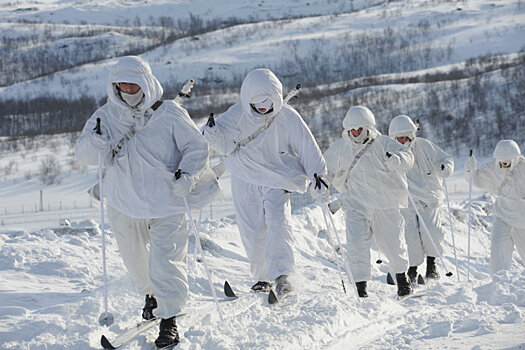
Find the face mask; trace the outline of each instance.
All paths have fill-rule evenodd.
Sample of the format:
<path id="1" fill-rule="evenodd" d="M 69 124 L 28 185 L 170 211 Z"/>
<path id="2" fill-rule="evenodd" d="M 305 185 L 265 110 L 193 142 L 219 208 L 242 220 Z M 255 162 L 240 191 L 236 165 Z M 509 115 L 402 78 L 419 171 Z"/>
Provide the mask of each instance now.
<path id="1" fill-rule="evenodd" d="M 350 130 L 348 133 L 349 135 L 352 140 L 357 144 L 361 144 L 368 138 L 369 134 L 369 133 L 368 129 L 363 129 L 359 135 L 355 137 L 352 134 Z"/>
<path id="2" fill-rule="evenodd" d="M 144 96 L 144 93 L 140 89 L 137 93 L 133 94 L 127 94 L 123 92 L 120 92 L 123 100 L 127 104 L 132 107 L 136 107 L 141 101 Z"/>
<path id="3" fill-rule="evenodd" d="M 255 103 L 250 103 L 250 105 L 255 112 L 261 114 L 266 114 L 272 111 L 273 103 L 271 99 L 267 98 L 263 100 L 263 101 Z"/>

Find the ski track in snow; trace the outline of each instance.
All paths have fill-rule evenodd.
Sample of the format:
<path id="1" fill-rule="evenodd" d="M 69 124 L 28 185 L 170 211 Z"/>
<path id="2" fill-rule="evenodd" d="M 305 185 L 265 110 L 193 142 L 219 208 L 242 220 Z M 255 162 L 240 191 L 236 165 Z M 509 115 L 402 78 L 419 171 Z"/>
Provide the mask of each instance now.
<path id="1" fill-rule="evenodd" d="M 386 285 L 387 261 L 380 265 L 374 263 L 377 252 L 373 246 L 373 276 L 369 286 L 369 297 L 358 302 L 347 278 L 343 276 L 348 293 L 344 294 L 334 260 L 333 250 L 326 238 L 326 230 L 320 207 L 314 205 L 297 210 L 293 216 L 298 274 L 292 277 L 296 291 L 278 305 L 269 306 L 266 294 L 248 293 L 252 283 L 234 218 L 229 217 L 213 220 L 207 219 L 201 223 L 202 241 L 224 319 L 221 323 L 210 291 L 203 264 L 193 260 L 194 238 L 189 243 L 189 270 L 190 296 L 187 314 L 178 320 L 181 341 L 177 349 L 302 349 L 469 348 L 484 349 L 525 347 L 525 272 L 519 259 L 515 259 L 511 270 L 497 275 L 491 280 L 488 274 L 488 250 L 491 219 L 488 214 L 493 197 L 485 195 L 474 200 L 470 270 L 470 282 L 466 282 L 467 260 L 466 204 L 453 202 L 456 243 L 462 281 L 457 282 L 450 232 L 446 235 L 446 265 L 455 275 L 447 278 L 440 264 L 441 279 L 421 288 L 428 288 L 427 295 L 400 303 L 396 301 L 396 286 Z M 109 310 L 115 317 L 115 323 L 108 328 L 98 325 L 98 318 L 103 310 L 103 297 L 100 238 L 92 220 L 76 223 L 72 229 L 45 229 L 37 232 L 0 231 L 0 349 L 82 349 L 99 348 L 100 335 L 105 334 L 110 340 L 139 321 L 143 302 L 121 262 L 117 246 L 110 229 L 107 237 Z M 125 348 L 130 349 L 153 349 L 157 331 L 156 327 L 138 337 Z M 226 278 L 240 297 L 235 300 L 225 300 L 221 286 Z M 343 216 L 340 212 L 334 217 L 344 247 L 345 243 Z"/>

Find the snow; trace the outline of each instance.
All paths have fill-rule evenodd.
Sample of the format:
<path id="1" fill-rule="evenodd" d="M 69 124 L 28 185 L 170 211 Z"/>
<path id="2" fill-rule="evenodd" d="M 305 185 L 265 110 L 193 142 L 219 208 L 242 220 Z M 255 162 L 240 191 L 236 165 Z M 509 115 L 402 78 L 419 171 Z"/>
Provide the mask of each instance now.
<path id="1" fill-rule="evenodd" d="M 320 208 L 307 197 L 294 196 L 293 223 L 297 274 L 291 277 L 297 291 L 279 305 L 269 306 L 265 296 L 247 292 L 252 284 L 233 209 L 228 172 L 220 179 L 224 199 L 192 214 L 201 231 L 201 239 L 225 321 L 220 322 L 202 263 L 195 261 L 195 238 L 190 235 L 189 266 L 190 297 L 187 314 L 178 320 L 181 342 L 177 349 L 444 349 L 525 349 L 525 267 L 515 251 L 511 268 L 490 278 L 489 267 L 492 195 L 473 189 L 472 204 L 471 259 L 467 261 L 468 233 L 468 185 L 463 176 L 463 159 L 456 159 L 456 172 L 447 180 L 460 278 L 456 272 L 453 243 L 445 205 L 441 212 L 446 227 L 444 263 L 453 276 L 448 278 L 440 262 L 441 280 L 418 288 L 427 291 L 427 295 L 397 303 L 395 288 L 385 283 L 388 262 L 374 263 L 380 253 L 372 246 L 372 278 L 367 299 L 357 301 L 349 281 L 343 276 L 347 294 L 343 293 L 335 258 L 343 263 L 342 255 L 335 256 Z M 199 36 L 199 40 L 182 39 L 143 54 L 164 84 L 194 78 L 198 84 L 209 80 L 242 76 L 247 70 L 260 65 L 278 65 L 285 56 L 338 53 L 354 36 L 392 28 L 416 28 L 427 20 L 433 29 L 425 39 L 435 48 L 454 48 L 446 65 L 430 66 L 415 72 L 391 73 L 392 78 L 427 72 L 451 70 L 469 58 L 495 53 L 514 55 L 524 47 L 525 8 L 520 1 L 407 2 L 357 1 L 330 0 L 269 1 L 230 0 L 218 6 L 209 0 L 109 1 L 68 0 L 12 1 L 0 0 L 0 28 L 3 36 L 15 38 L 46 30 L 38 25 L 27 27 L 14 21 L 21 19 L 57 23 L 56 35 L 86 21 L 91 25 L 114 25 L 117 18 L 121 21 L 168 15 L 174 19 L 186 19 L 190 12 L 206 20 L 235 16 L 269 21 L 221 29 Z M 0 331 L 0 349 L 99 349 L 102 333 L 110 339 L 139 321 L 143 302 L 123 264 L 110 225 L 105 226 L 106 237 L 109 309 L 116 321 L 110 327 L 99 326 L 98 319 L 103 310 L 103 276 L 99 210 L 90 203 L 86 190 L 97 181 L 97 168 L 80 166 L 73 156 L 74 135 L 45 136 L 20 144 L 18 149 L 0 149 Z M 52 75 L 0 88 L 2 99 L 35 97 L 42 93 L 70 97 L 86 93 L 103 98 L 110 60 L 104 60 Z M 62 170 L 58 184 L 43 186 L 38 179 L 40 161 L 51 154 L 59 160 Z M 157 330 L 152 328 L 130 344 L 127 349 L 152 349 Z M 221 289 L 227 279 L 240 297 L 226 302 Z M 340 211 L 334 217 L 344 251 L 346 244 L 344 221 Z M 296 19 L 271 22 L 285 14 Z M 478 165 L 490 161 L 490 157 L 478 156 Z"/>
<path id="2" fill-rule="evenodd" d="M 456 171 L 448 181 L 461 282 L 457 281 L 451 235 L 447 230 L 444 262 L 454 276 L 446 278 L 443 266 L 439 265 L 442 277 L 438 282 L 418 287 L 427 291 L 425 296 L 407 300 L 402 304 L 396 301 L 396 288 L 385 283 L 389 263 L 375 264 L 379 253 L 374 245 L 372 254 L 373 276 L 369 284 L 369 298 L 358 301 L 347 278 L 343 277 L 348 294 L 344 294 L 320 207 L 312 204 L 303 207 L 294 199 L 293 224 L 297 273 L 291 277 L 297 291 L 280 304 L 269 306 L 265 296 L 247 292 L 254 281 L 250 279 L 248 262 L 245 256 L 232 208 L 228 172 L 221 181 L 225 200 L 192 215 L 199 224 L 202 244 L 225 320 L 220 322 L 202 263 L 194 261 L 195 238 L 190 235 L 189 256 L 190 297 L 187 314 L 178 320 L 181 337 L 180 349 L 366 349 L 459 348 L 491 349 L 502 348 L 518 349 L 525 347 L 525 269 L 516 252 L 510 271 L 502 272 L 491 279 L 488 272 L 491 222 L 490 209 L 495 197 L 474 190 L 469 281 L 467 281 L 467 185 L 462 175 L 462 160 L 456 160 Z M 52 152 L 66 165 L 72 157 L 64 134 L 52 139 L 53 151 L 43 146 L 37 150 L 21 150 L 2 154 L 2 163 L 15 159 L 18 166 L 0 184 L 1 205 L 9 204 L 9 215 L 0 216 L 3 224 L 0 228 L 0 349 L 98 349 L 101 335 L 105 334 L 110 340 L 139 321 L 143 302 L 124 267 L 110 226 L 106 225 L 107 262 L 109 310 L 115 317 L 115 323 L 108 327 L 99 326 L 98 319 L 103 310 L 103 283 L 99 213 L 96 208 L 81 208 L 81 203 L 88 203 L 86 188 L 96 180 L 96 168 L 65 172 L 61 176 L 61 184 L 44 187 L 44 193 L 50 203 L 63 200 L 62 210 L 51 204 L 42 211 L 21 210 L 21 205 L 31 209 L 39 199 L 40 186 L 37 177 L 23 181 L 24 173 L 31 169 L 35 173 L 39 158 Z M 154 327 L 129 344 L 128 349 L 151 349 L 158 332 Z M 236 300 L 226 301 L 222 292 L 223 281 L 227 279 L 240 297 Z M 346 246 L 343 217 L 341 211 L 334 216 L 342 246 Z M 448 228 L 446 206 L 441 210 Z M 75 200 L 78 208 L 65 206 Z M 72 224 L 61 226 L 68 218 Z M 480 164 L 490 159 L 481 157 Z M 342 255 L 336 257 L 343 264 Z"/>

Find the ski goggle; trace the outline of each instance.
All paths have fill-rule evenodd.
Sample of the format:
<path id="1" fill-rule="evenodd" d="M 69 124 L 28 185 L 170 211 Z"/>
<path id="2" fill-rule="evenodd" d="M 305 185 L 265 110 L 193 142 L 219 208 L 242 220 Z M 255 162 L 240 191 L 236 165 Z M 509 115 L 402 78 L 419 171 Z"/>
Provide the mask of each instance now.
<path id="1" fill-rule="evenodd" d="M 255 102 L 250 103 L 251 108 L 256 112 L 260 114 L 265 114 L 269 113 L 274 110 L 273 109 L 273 103 L 271 99 L 267 98 L 263 100 L 264 101 L 253 103 Z"/>

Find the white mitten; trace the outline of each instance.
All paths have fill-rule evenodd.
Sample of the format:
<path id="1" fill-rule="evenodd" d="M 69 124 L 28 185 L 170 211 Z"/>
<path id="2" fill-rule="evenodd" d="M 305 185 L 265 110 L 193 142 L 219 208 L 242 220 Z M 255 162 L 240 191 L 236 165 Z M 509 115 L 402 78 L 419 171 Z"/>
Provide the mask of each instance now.
<path id="1" fill-rule="evenodd" d="M 195 185 L 194 179 L 191 175 L 184 173 L 182 173 L 178 179 L 174 177 L 173 182 L 173 186 L 172 191 L 175 196 L 186 197 L 190 194 Z"/>

